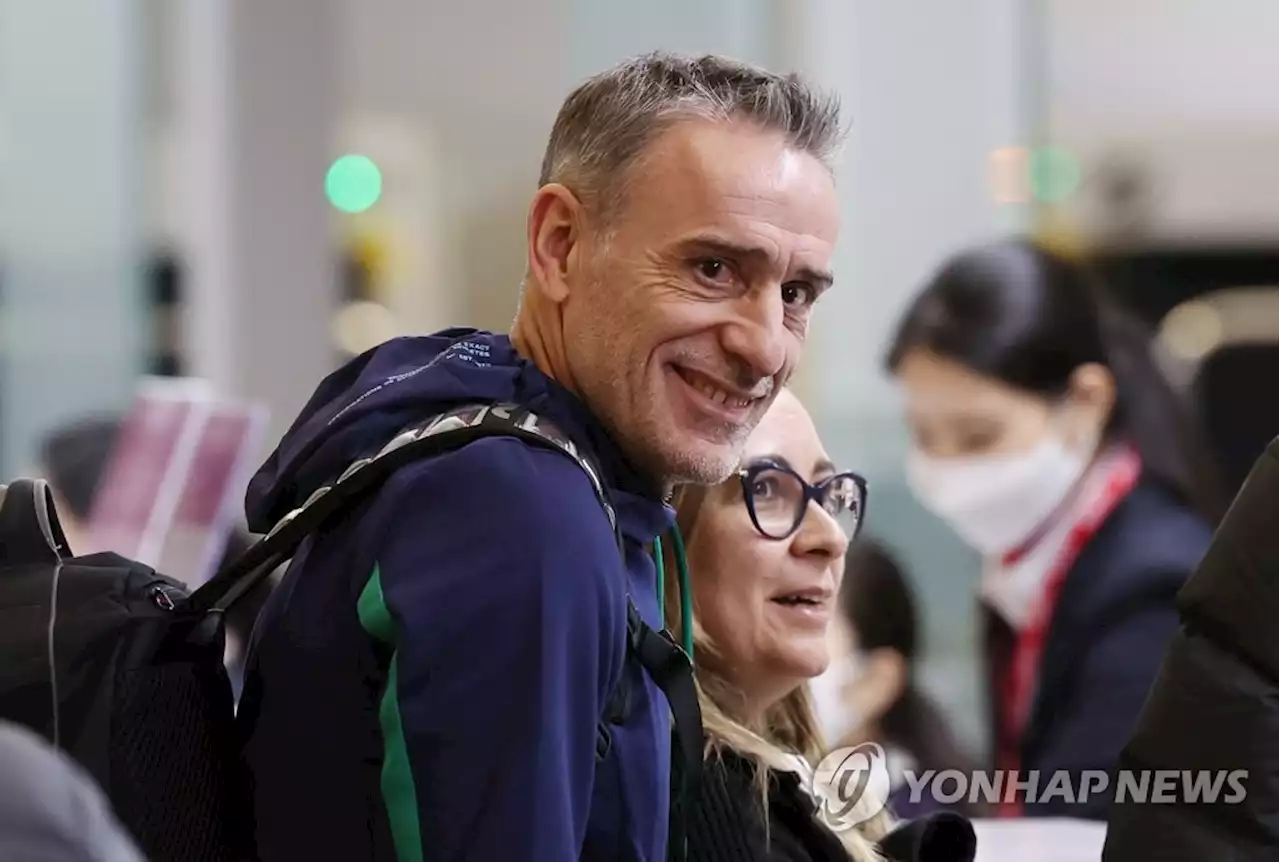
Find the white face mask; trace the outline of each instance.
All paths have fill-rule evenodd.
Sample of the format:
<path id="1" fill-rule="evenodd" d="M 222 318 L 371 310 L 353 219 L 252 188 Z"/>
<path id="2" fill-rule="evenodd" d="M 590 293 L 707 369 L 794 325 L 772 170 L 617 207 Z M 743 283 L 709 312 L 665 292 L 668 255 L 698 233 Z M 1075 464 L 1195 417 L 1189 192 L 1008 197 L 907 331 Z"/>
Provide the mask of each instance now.
<path id="1" fill-rule="evenodd" d="M 810 689 L 814 700 L 815 712 L 827 743 L 833 745 L 862 722 L 862 718 L 843 697 L 844 689 L 860 677 L 862 670 L 861 656 L 856 652 L 851 649 L 835 656 L 824 673 L 810 681 Z"/>
<path id="2" fill-rule="evenodd" d="M 1053 514 L 1083 475 L 1090 461 L 1089 449 L 1079 450 L 1067 447 L 1056 434 L 1050 434 L 1032 450 L 1010 455 L 965 456 L 941 459 L 913 450 L 907 461 L 907 482 L 922 504 L 947 523 L 970 546 L 988 557 L 1012 550 L 1026 540 Z"/>

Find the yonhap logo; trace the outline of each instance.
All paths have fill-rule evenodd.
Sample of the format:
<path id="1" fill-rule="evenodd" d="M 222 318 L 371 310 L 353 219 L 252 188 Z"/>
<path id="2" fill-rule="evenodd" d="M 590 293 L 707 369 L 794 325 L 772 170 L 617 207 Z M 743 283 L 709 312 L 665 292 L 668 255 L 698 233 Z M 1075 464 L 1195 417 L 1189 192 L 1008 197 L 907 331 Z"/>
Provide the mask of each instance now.
<path id="1" fill-rule="evenodd" d="M 890 777 L 884 750 L 877 743 L 864 743 L 857 746 L 834 749 L 820 761 L 813 774 L 813 794 L 818 803 L 820 819 L 833 830 L 843 830 L 865 823 L 883 810 L 887 803 L 891 787 Z"/>

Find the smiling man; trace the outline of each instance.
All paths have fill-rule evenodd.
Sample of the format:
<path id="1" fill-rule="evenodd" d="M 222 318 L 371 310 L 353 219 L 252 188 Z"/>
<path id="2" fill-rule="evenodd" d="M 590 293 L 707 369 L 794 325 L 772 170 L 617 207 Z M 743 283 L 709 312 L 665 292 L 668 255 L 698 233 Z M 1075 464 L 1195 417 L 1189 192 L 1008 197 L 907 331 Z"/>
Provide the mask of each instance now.
<path id="1" fill-rule="evenodd" d="M 838 215 L 830 162 L 841 135 L 836 104 L 798 81 L 725 59 L 654 54 L 627 62 L 587 81 L 569 96 L 555 121 L 527 224 L 528 268 L 516 322 L 509 337 L 466 329 L 389 342 L 328 377 L 249 488 L 249 526 L 262 532 L 360 455 L 375 451 L 399 429 L 464 404 L 515 403 L 554 424 L 596 463 L 617 516 L 623 553 L 586 473 L 569 459 L 510 437 L 491 437 L 402 469 L 369 502 L 325 531 L 296 558 L 263 614 L 249 655 L 240 714 L 256 815 L 258 858 L 541 860 L 665 858 L 669 796 L 670 716 L 663 694 L 632 663 L 626 641 L 628 600 L 651 627 L 661 625 L 649 544 L 672 525 L 665 498 L 676 482 L 719 483 L 738 465 L 741 446 L 797 364 L 815 303 L 828 286 Z M 599 745 L 601 723 L 628 682 L 625 715 L 610 715 L 607 745 Z"/>

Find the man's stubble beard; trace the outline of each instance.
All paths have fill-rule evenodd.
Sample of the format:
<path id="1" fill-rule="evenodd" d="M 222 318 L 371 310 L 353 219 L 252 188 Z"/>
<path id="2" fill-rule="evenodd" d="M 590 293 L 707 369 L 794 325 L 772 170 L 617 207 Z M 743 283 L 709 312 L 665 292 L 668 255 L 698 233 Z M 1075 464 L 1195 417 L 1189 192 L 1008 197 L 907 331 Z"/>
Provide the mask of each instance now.
<path id="1" fill-rule="evenodd" d="M 730 478 L 741 463 L 741 457 L 747 441 L 767 410 L 763 409 L 752 416 L 748 424 L 726 429 L 726 439 L 718 444 L 729 451 L 724 457 L 702 456 L 695 452 L 684 451 L 689 453 L 687 458 L 679 458 L 672 472 L 676 474 L 672 480 L 676 484 L 718 485 Z"/>
<path id="2" fill-rule="evenodd" d="M 621 339 L 593 334 L 588 339 L 586 355 L 597 356 L 610 373 L 593 377 L 592 382 L 582 381 L 585 386 L 582 394 L 632 466 L 660 489 L 667 490 L 678 484 L 717 484 L 728 477 L 736 464 L 736 459 L 712 457 L 693 451 L 691 444 L 702 441 L 693 432 L 674 426 L 670 405 L 666 403 L 660 382 L 656 390 L 650 388 L 646 364 L 631 366 Z M 733 435 L 732 446 L 740 451 L 749 432 L 738 428 Z"/>
<path id="3" fill-rule="evenodd" d="M 675 460 L 680 463 L 674 464 L 666 481 L 672 485 L 687 484 L 712 486 L 720 484 L 730 477 L 738 461 L 737 454 L 725 459 L 716 458 L 690 453 L 683 457 L 678 455 Z M 733 440 L 733 451 L 739 454 L 742 450 L 742 441 Z"/>
<path id="4" fill-rule="evenodd" d="M 736 466 L 750 430 L 743 428 L 730 429 L 725 440 L 716 446 L 728 448 L 728 454 L 710 454 L 703 449 L 709 442 L 695 430 L 680 427 L 663 421 L 672 419 L 668 405 L 664 404 L 661 412 L 655 404 L 645 415 L 645 420 L 637 426 L 638 438 L 635 445 L 650 454 L 650 470 L 666 488 L 681 484 L 716 485 L 729 478 Z"/>

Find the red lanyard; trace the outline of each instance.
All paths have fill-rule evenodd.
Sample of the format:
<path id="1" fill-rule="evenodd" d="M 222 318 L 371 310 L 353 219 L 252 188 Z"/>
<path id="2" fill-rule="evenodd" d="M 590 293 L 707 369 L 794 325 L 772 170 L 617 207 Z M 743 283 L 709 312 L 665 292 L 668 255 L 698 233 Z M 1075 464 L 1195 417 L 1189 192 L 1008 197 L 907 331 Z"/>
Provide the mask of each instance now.
<path id="1" fill-rule="evenodd" d="M 1135 485 L 1141 471 L 1141 460 L 1133 449 L 1124 447 L 1109 468 L 1105 483 L 1071 529 L 1048 574 L 1039 601 L 1033 605 L 1027 625 L 1018 633 L 1008 670 L 1002 682 L 1001 713 L 1002 737 L 1010 746 L 1002 753 L 1000 767 L 1012 772 L 1020 767 L 1017 747 L 1026 727 L 1036 688 L 1039 664 L 1054 611 L 1070 570 L 1087 544 L 1101 528 L 1105 521 Z M 1021 809 L 1020 801 L 1002 802 L 998 809 L 998 816 L 1019 816 Z"/>

